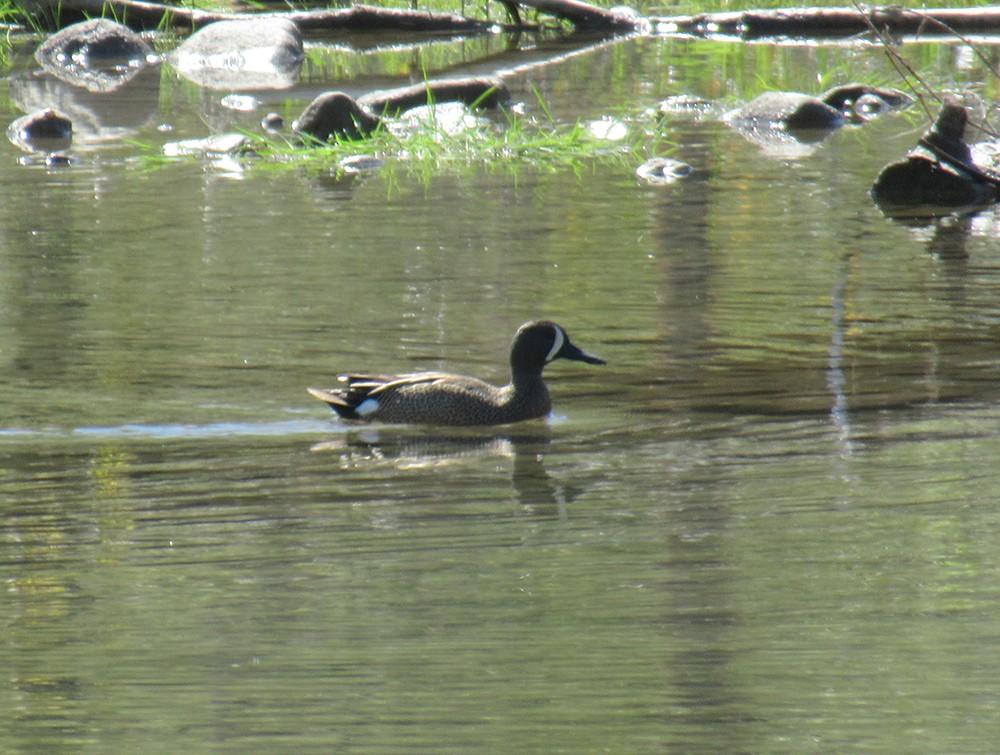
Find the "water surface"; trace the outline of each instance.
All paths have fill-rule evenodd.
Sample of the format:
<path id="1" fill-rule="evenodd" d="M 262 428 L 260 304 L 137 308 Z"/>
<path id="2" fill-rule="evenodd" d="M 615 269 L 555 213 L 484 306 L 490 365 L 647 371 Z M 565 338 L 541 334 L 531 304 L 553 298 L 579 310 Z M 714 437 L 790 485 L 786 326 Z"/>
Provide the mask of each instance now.
<path id="1" fill-rule="evenodd" d="M 376 751 L 987 752 L 994 748 L 1000 680 L 991 663 L 1000 635 L 994 608 L 998 579 L 996 347 L 998 264 L 994 213 L 915 228 L 883 217 L 866 193 L 880 167 L 909 149 L 926 124 L 918 111 L 885 118 L 783 156 L 748 141 L 708 113 L 649 115 L 665 97 L 689 93 L 727 107 L 766 86 L 817 92 L 837 74 L 891 84 L 891 68 L 878 51 L 635 39 L 536 68 L 537 49 L 494 50 L 517 97 L 538 117 L 537 88 L 556 122 L 618 117 L 646 135 L 645 154 L 670 154 L 694 166 L 694 175 L 671 187 L 644 185 L 627 161 L 584 161 L 578 166 L 403 166 L 348 179 L 332 169 L 150 160 L 151 150 L 113 140 L 79 146 L 79 163 L 64 169 L 20 164 L 13 145 L 0 143 L 0 553 L 5 579 L 1 734 L 11 752 L 234 751 Z M 512 331 L 536 317 L 557 319 L 580 345 L 608 359 L 606 368 L 556 362 L 547 371 L 556 411 L 550 420 L 487 431 L 344 427 L 303 390 L 344 370 L 449 369 L 503 381 Z M 135 138 L 152 146 L 259 118 L 213 106 L 223 94 L 195 89 L 162 70 L 110 99 Z M 297 111 L 309 89 L 409 83 L 398 56 L 372 54 L 352 69 L 333 55 L 309 66 L 301 92 L 261 94 L 262 107 Z M 936 86 L 988 87 L 947 47 L 907 47 Z M 420 54 L 449 72 L 477 71 L 483 45 L 450 43 Z M 2 102 L 8 121 L 20 114 L 14 96 L 15 72 Z"/>

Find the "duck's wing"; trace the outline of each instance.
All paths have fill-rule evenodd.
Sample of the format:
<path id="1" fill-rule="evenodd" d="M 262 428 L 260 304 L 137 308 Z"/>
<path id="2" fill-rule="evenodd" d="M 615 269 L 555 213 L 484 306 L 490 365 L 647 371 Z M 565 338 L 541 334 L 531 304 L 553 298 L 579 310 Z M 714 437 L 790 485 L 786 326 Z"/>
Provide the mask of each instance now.
<path id="1" fill-rule="evenodd" d="M 418 373 L 392 375 L 346 374 L 339 375 L 338 379 L 347 385 L 342 387 L 323 389 L 308 387 L 307 391 L 313 396 L 325 402 L 344 419 L 365 419 L 379 406 L 405 390 L 419 386 L 432 384 L 439 381 L 454 379 L 455 376 L 445 373 Z"/>
<path id="2" fill-rule="evenodd" d="M 416 386 L 433 384 L 442 381 L 451 381 L 459 378 L 458 376 L 443 372 L 424 372 L 387 376 L 347 376 L 350 388 L 367 389 L 370 395 L 375 394 L 385 395 Z"/>

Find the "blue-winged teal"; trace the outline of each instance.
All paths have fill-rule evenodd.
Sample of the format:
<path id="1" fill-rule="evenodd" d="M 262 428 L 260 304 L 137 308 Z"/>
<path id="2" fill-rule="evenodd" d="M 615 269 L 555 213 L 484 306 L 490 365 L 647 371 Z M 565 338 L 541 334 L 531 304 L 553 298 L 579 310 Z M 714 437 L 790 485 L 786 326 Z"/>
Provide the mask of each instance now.
<path id="1" fill-rule="evenodd" d="M 506 424 L 546 416 L 551 408 L 549 393 L 541 375 L 544 366 L 554 359 L 561 358 L 595 364 L 606 364 L 603 359 L 583 351 L 573 344 L 562 327 L 550 321 L 528 322 L 517 330 L 511 349 L 510 362 L 512 375 L 511 384 L 499 387 L 471 377 L 439 372 L 418 373 L 382 376 L 346 374 L 338 377 L 346 386 L 328 390 L 308 388 L 310 394 L 327 403 L 341 418 L 374 422 L 463 426 Z"/>

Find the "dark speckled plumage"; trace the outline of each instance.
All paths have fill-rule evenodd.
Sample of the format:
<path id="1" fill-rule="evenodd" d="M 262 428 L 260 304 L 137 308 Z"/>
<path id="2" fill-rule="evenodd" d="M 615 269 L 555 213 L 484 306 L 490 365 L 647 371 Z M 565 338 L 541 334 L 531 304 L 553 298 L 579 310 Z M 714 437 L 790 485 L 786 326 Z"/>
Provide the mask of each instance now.
<path id="1" fill-rule="evenodd" d="M 440 372 L 391 375 L 340 375 L 339 380 L 347 385 L 329 390 L 308 388 L 310 394 L 327 403 L 343 419 L 396 424 L 424 424 L 462 426 L 506 424 L 546 416 L 552 408 L 548 390 L 542 378 L 542 370 L 548 362 L 560 358 L 595 364 L 605 364 L 604 360 L 583 351 L 571 343 L 563 328 L 549 321 L 528 322 L 515 333 L 510 356 L 512 377 L 509 385 L 496 386 L 472 377 Z"/>

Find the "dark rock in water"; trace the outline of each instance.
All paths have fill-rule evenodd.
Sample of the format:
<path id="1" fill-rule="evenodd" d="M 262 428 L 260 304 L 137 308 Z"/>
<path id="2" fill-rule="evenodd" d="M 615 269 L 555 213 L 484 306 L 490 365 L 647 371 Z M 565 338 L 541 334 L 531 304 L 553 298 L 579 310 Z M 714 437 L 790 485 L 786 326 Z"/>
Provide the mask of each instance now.
<path id="1" fill-rule="evenodd" d="M 427 82 L 407 87 L 372 92 L 359 98 L 358 103 L 372 112 L 381 115 L 393 115 L 403 111 L 433 103 L 458 102 L 466 105 L 487 108 L 505 107 L 511 103 L 512 99 L 509 89 L 501 80 L 492 78 L 463 78 Z"/>
<path id="2" fill-rule="evenodd" d="M 141 36 L 128 27 L 106 19 L 94 19 L 69 26 L 48 38 L 37 50 L 35 56 L 42 68 L 65 82 L 97 92 L 108 92 L 119 88 L 155 58 L 151 47 Z"/>
<path id="3" fill-rule="evenodd" d="M 48 108 L 17 118 L 8 129 L 7 134 L 10 141 L 20 148 L 28 152 L 55 153 L 68 149 L 72 142 L 72 122 L 67 116 L 52 108 Z"/>
<path id="4" fill-rule="evenodd" d="M 272 133 L 278 133 L 283 129 L 285 124 L 284 119 L 279 113 L 271 112 L 262 117 L 261 126 L 265 131 Z"/>
<path id="5" fill-rule="evenodd" d="M 57 167 L 73 165 L 76 161 L 76 159 L 68 155 L 60 153 L 46 155 L 45 162 L 46 167 Z"/>
<path id="6" fill-rule="evenodd" d="M 316 97 L 305 109 L 292 125 L 293 132 L 324 142 L 340 138 L 353 139 L 366 138 L 381 125 L 381 120 L 365 110 L 350 96 L 342 92 L 327 92 Z"/>
<path id="7" fill-rule="evenodd" d="M 304 49 L 301 35 L 297 26 L 287 19 L 272 18 L 217 21 L 202 28 L 193 34 L 169 55 L 169 62 L 186 78 L 203 87 L 220 90 L 275 89 L 288 88 L 296 82 L 304 59 Z"/>
<path id="8" fill-rule="evenodd" d="M 971 150 L 964 137 L 968 116 L 965 107 L 955 99 L 946 99 L 934 125 L 919 141 L 918 145 L 902 159 L 883 168 L 872 188 L 871 193 L 877 204 L 890 215 L 899 215 L 899 209 L 923 205 L 952 208 L 995 202 L 1000 196 L 1000 177 L 974 163 Z"/>
<path id="9" fill-rule="evenodd" d="M 892 214 L 891 208 L 918 205 L 953 207 L 988 203 L 994 198 L 991 186 L 970 180 L 968 175 L 948 165 L 924 156 L 911 154 L 904 159 L 886 166 L 879 175 L 872 189 L 872 193 L 877 203 Z"/>

